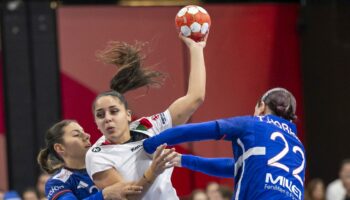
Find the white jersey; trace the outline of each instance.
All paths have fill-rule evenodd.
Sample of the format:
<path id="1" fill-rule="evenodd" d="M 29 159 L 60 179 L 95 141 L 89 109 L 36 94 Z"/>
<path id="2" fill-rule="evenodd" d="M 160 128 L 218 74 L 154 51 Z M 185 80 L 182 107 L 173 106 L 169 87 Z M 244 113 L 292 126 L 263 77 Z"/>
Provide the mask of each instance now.
<path id="1" fill-rule="evenodd" d="M 90 177 L 99 172 L 114 168 L 119 172 L 126 181 L 136 181 L 142 178 L 143 175 L 147 168 L 151 165 L 152 159 L 152 155 L 146 153 L 142 146 L 144 139 L 137 141 L 128 142 L 123 144 L 113 144 L 103 145 L 106 140 L 103 135 L 88 151 L 86 157 L 86 165 L 87 171 Z M 172 127 L 172 122 L 170 113 L 167 109 L 165 112 L 154 115 L 150 117 L 145 117 L 135 121 L 130 124 L 130 128 L 131 134 L 143 134 L 147 137 L 151 137 L 167 129 Z M 142 199 L 145 200 L 178 200 L 177 194 L 171 183 L 171 175 L 173 171 L 173 168 L 168 169 L 158 176 Z"/>

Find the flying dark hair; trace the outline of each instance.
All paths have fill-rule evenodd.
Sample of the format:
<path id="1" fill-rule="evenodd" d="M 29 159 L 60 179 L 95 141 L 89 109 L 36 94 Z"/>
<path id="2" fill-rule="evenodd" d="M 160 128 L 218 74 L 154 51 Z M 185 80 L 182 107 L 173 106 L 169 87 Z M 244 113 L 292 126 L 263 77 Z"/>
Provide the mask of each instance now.
<path id="1" fill-rule="evenodd" d="M 141 50 L 145 43 L 136 42 L 135 46 L 124 42 L 111 41 L 104 50 L 98 51 L 96 55 L 98 59 L 107 64 L 111 64 L 115 65 L 118 69 L 118 71 L 110 81 L 110 90 L 99 94 L 95 99 L 93 103 L 93 111 L 94 109 L 96 100 L 104 96 L 113 96 L 119 98 L 126 108 L 128 107 L 124 96 L 122 95 L 126 92 L 132 90 L 145 86 L 149 87 L 152 86 L 159 86 L 163 84 L 165 76 L 164 74 L 158 71 L 143 67 L 142 62 L 146 56 L 141 55 Z"/>

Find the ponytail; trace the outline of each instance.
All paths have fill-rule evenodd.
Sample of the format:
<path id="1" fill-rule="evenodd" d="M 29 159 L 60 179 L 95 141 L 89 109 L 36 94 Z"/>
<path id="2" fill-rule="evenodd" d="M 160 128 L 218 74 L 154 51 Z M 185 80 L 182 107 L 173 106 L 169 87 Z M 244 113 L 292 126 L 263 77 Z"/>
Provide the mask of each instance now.
<path id="1" fill-rule="evenodd" d="M 136 89 L 145 86 L 160 86 L 164 81 L 165 75 L 161 72 L 142 67 L 142 62 L 145 57 L 140 54 L 141 50 L 145 43 L 136 43 L 135 45 L 131 45 L 124 42 L 113 41 L 108 43 L 108 46 L 103 51 L 98 51 L 96 55 L 98 59 L 107 64 L 112 64 L 117 66 L 119 70 L 115 75 L 110 82 L 110 89 L 118 92 L 122 94 L 126 93 L 128 91 Z"/>
<path id="2" fill-rule="evenodd" d="M 47 131 L 45 136 L 46 148 L 42 149 L 39 153 L 37 157 L 37 161 L 41 168 L 41 169 L 50 174 L 54 173 L 56 171 L 64 166 L 64 160 L 58 155 L 54 149 L 54 144 L 58 143 L 62 144 L 63 142 L 64 128 L 69 124 L 77 121 L 71 120 L 63 120 L 55 124 Z"/>
<path id="3" fill-rule="evenodd" d="M 56 171 L 62 167 L 63 167 L 64 163 L 61 158 L 57 157 L 55 156 L 57 155 L 52 155 L 52 154 L 48 148 L 45 148 L 40 151 L 37 157 L 37 161 L 40 166 L 41 169 L 49 174 L 53 174 Z"/>

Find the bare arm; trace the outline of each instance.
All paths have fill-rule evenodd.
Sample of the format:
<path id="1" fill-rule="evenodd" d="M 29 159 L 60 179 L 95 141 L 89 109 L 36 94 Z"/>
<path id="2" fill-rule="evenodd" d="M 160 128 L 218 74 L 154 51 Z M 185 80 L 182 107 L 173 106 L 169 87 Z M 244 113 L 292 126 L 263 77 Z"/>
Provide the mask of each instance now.
<path id="1" fill-rule="evenodd" d="M 190 73 L 189 78 L 188 89 L 186 95 L 181 97 L 176 100 L 170 105 L 168 109 L 170 112 L 172 119 L 172 123 L 174 126 L 182 124 L 187 122 L 192 114 L 197 110 L 199 106 L 203 103 L 205 96 L 206 74 L 203 50 L 206 44 L 207 37 L 201 42 L 196 42 L 189 38 L 180 35 L 180 37 L 189 49 L 190 59 Z"/>
<path id="2" fill-rule="evenodd" d="M 156 178 L 167 169 L 175 166 L 172 163 L 168 164 L 167 163 L 175 158 L 176 154 L 173 149 L 166 151 L 162 154 L 162 153 L 166 146 L 162 145 L 158 147 L 156 152 L 155 152 L 151 166 L 145 171 L 143 176 L 139 180 L 135 180 L 134 184 L 143 188 L 142 193 L 128 193 L 127 199 L 141 199 Z M 127 184 L 127 183 L 116 169 L 112 168 L 111 169 L 100 172 L 93 175 L 93 180 L 96 186 L 101 189 L 104 189 L 111 185 L 119 183 L 120 184 Z"/>

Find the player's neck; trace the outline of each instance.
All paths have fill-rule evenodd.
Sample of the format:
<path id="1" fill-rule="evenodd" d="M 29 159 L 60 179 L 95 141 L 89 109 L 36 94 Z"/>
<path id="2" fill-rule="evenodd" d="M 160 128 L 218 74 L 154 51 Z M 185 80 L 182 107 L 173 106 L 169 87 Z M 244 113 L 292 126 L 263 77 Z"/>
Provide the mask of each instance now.
<path id="1" fill-rule="evenodd" d="M 72 169 L 82 169 L 86 168 L 85 163 L 85 158 L 83 159 L 65 159 L 65 167 Z"/>

